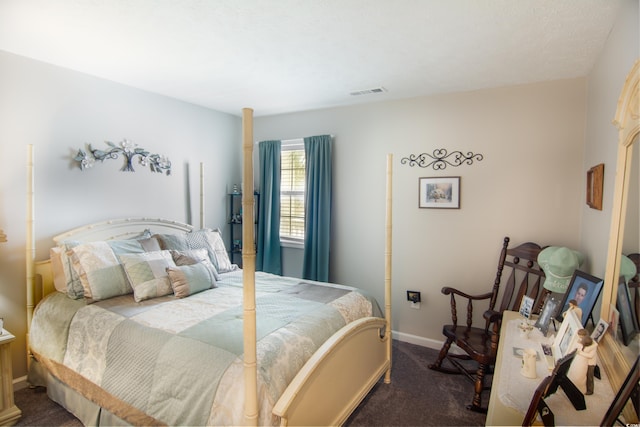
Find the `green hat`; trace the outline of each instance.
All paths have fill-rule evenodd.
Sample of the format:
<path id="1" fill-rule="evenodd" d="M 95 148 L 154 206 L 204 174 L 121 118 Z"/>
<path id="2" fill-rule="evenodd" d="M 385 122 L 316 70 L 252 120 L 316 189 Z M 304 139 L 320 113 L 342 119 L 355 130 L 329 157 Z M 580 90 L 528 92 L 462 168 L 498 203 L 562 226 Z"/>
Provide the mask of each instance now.
<path id="1" fill-rule="evenodd" d="M 538 256 L 538 263 L 545 273 L 545 277 L 544 288 L 552 292 L 561 293 L 565 293 L 575 270 L 584 262 L 584 256 L 578 252 L 565 247 L 550 246 L 541 251 Z"/>
<path id="2" fill-rule="evenodd" d="M 624 255 L 621 256 L 620 276 L 624 276 L 626 282 L 628 283 L 637 273 L 637 268 L 635 264 L 631 259 Z"/>

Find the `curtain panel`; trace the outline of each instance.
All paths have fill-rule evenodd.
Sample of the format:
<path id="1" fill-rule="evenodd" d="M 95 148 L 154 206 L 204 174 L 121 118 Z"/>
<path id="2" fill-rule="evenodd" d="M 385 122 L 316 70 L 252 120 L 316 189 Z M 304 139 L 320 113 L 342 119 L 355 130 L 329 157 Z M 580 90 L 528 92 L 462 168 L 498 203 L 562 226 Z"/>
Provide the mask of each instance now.
<path id="1" fill-rule="evenodd" d="M 322 135 L 304 138 L 306 166 L 305 215 L 305 242 L 303 264 L 303 279 L 327 282 L 329 278 L 329 262 L 332 188 L 332 139 L 330 135 Z"/>
<path id="2" fill-rule="evenodd" d="M 275 274 L 282 275 L 281 249 L 280 242 L 280 210 L 281 154 L 281 140 L 270 140 L 259 142 L 259 160 L 260 168 L 259 179 L 260 197 L 256 259 L 256 270 Z"/>

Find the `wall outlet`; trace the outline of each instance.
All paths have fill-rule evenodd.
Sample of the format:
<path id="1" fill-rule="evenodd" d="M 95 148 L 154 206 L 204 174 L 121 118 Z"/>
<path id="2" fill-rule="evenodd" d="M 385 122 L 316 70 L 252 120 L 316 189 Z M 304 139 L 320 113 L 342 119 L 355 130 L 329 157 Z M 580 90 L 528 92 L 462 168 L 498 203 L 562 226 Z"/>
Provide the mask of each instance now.
<path id="1" fill-rule="evenodd" d="M 421 298 L 420 293 L 419 291 L 407 291 L 407 299 L 410 303 L 410 307 L 414 309 L 419 309 L 420 307 Z"/>
<path id="2" fill-rule="evenodd" d="M 409 291 L 408 289 L 407 294 L 407 300 L 413 303 L 417 303 L 421 302 L 421 298 L 420 293 L 419 291 Z"/>

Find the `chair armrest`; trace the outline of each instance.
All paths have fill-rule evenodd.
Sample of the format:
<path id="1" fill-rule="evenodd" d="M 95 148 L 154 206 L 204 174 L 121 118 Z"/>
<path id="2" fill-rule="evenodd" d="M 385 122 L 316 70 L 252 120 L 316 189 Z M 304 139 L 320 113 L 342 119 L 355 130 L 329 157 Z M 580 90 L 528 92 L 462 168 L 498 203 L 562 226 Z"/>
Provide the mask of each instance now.
<path id="1" fill-rule="evenodd" d="M 494 310 L 488 310 L 483 313 L 483 317 L 484 317 L 488 324 L 496 322 L 501 321 L 502 317 L 503 317 L 503 313 L 497 312 Z"/>
<path id="2" fill-rule="evenodd" d="M 473 311 L 473 301 L 490 299 L 493 295 L 492 293 L 488 293 L 477 295 L 470 295 L 451 287 L 443 287 L 441 292 L 446 295 L 450 295 L 450 298 L 452 321 L 454 325 L 457 325 L 457 314 L 456 295 L 466 299 L 467 301 L 467 310 L 466 323 L 467 327 L 472 327 Z"/>
<path id="3" fill-rule="evenodd" d="M 491 292 L 487 293 L 478 295 L 470 295 L 451 287 L 443 287 L 441 290 L 442 293 L 446 295 L 453 294 L 472 300 L 478 300 L 489 299 L 494 294 Z"/>

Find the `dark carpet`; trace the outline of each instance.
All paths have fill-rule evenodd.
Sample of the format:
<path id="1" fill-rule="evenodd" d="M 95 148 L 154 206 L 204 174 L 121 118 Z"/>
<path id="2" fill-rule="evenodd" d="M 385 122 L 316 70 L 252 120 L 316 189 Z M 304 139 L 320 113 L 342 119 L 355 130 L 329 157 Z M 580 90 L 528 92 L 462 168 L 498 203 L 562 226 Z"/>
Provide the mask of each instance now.
<path id="1" fill-rule="evenodd" d="M 374 388 L 347 421 L 344 425 L 350 427 L 367 426 L 480 426 L 485 424 L 485 415 L 469 411 L 464 407 L 471 402 L 474 387 L 467 378 L 461 375 L 448 375 L 430 370 L 427 366 L 437 357 L 437 351 L 423 347 L 393 340 L 393 360 L 391 384 L 384 384 L 381 380 Z M 63 408 L 48 398 L 44 388 L 26 388 L 15 392 L 15 403 L 22 411 L 22 416 L 16 426 L 82 426 L 80 422 Z M 484 392 L 483 397 L 485 407 L 489 392 Z M 488 385 L 491 380 L 490 375 L 487 380 Z"/>

